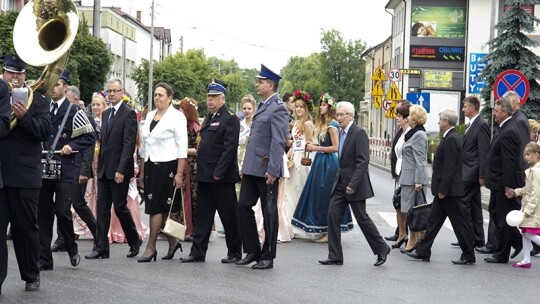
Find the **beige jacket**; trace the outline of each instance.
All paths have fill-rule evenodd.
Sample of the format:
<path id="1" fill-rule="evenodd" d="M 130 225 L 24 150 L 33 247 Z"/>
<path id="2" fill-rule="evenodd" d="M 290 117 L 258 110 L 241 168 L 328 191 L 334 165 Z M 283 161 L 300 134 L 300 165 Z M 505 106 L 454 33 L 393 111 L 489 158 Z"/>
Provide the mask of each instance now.
<path id="1" fill-rule="evenodd" d="M 525 171 L 526 176 L 527 176 L 526 180 L 525 187 L 516 189 L 514 189 L 516 196 L 522 196 L 522 204 L 521 211 L 530 216 L 524 218 L 523 222 L 521 223 L 520 227 L 536 228 L 540 228 L 540 163 L 538 163 L 533 166 Z"/>

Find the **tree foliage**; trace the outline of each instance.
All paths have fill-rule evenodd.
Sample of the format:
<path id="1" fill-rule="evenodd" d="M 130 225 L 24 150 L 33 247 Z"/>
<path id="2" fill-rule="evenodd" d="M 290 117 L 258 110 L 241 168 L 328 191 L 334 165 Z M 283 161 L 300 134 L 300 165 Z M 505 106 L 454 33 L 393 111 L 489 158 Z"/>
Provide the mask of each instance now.
<path id="1" fill-rule="evenodd" d="M 540 58 L 530 50 L 538 44 L 526 35 L 526 33 L 534 33 L 534 24 L 538 24 L 540 20 L 526 12 L 523 7 L 527 5 L 533 5 L 538 1 L 530 0 L 509 0 L 505 3 L 511 7 L 502 17 L 497 24 L 498 36 L 489 41 L 490 53 L 485 58 L 487 65 L 480 76 L 485 80 L 487 84 L 482 91 L 482 98 L 487 101 L 487 106 L 490 99 L 491 91 L 497 76 L 504 71 L 510 69 L 515 69 L 520 71 L 529 79 L 531 91 L 528 99 L 526 103 L 522 108 L 525 113 L 529 118 L 538 119 L 540 111 L 540 86 L 536 79 L 540 79 L 540 71 L 538 67 L 540 64 Z M 484 107 L 483 114 L 487 116 L 490 112 L 489 107 Z"/>
<path id="2" fill-rule="evenodd" d="M 84 18 L 79 25 L 79 29 L 74 42 L 70 50 L 70 54 L 66 67 L 71 72 L 70 79 L 70 83 L 76 86 L 80 86 L 81 94 L 81 99 L 89 103 L 92 93 L 102 89 L 112 62 L 111 56 L 105 44 L 101 39 L 91 36 L 89 32 L 87 23 Z M 0 42 L 0 54 L 5 55 L 15 53 L 12 36 L 13 34 L 13 29 L 18 13 L 14 12 L 6 12 L 0 16 L 0 34 L 3 38 Z M 36 67 L 28 65 L 26 71 L 26 79 L 37 79 L 41 74 L 44 68 L 42 67 Z"/>

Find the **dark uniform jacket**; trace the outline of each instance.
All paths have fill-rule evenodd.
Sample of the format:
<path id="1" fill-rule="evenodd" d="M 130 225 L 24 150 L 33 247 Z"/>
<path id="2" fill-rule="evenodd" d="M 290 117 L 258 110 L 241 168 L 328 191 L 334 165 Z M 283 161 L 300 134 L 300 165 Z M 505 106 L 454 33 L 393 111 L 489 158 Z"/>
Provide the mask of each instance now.
<path id="1" fill-rule="evenodd" d="M 52 128 L 49 138 L 43 142 L 43 149 L 48 151 L 54 148 L 54 150 L 60 150 L 64 145 L 69 145 L 73 151 L 79 151 L 79 153 L 73 153 L 69 155 L 61 155 L 58 153 L 53 154 L 53 159 L 61 161 L 61 176 L 60 181 L 64 182 L 73 183 L 79 176 L 78 171 L 75 165 L 75 158 L 77 154 L 82 153 L 86 149 L 94 145 L 96 140 L 95 131 L 84 133 L 73 138 L 73 122 L 78 111 L 82 112 L 78 114 L 86 116 L 86 115 L 78 106 L 74 105 L 71 106 L 69 113 L 67 113 L 68 107 L 70 103 L 66 98 L 58 108 L 56 115 L 51 114 L 51 122 Z M 55 147 L 52 147 L 54 140 L 61 125 L 64 115 L 68 115 L 66 122 L 63 128 L 60 132 L 60 137 Z M 46 153 L 42 156 L 46 157 Z"/>
<path id="2" fill-rule="evenodd" d="M 462 164 L 461 143 L 459 137 L 455 128 L 452 128 L 441 141 L 434 156 L 433 165 L 432 182 L 431 187 L 432 193 L 435 197 L 440 193 L 448 197 L 461 197 L 463 194 L 463 184 L 461 162 Z"/>
<path id="3" fill-rule="evenodd" d="M 42 167 L 41 161 L 42 155 L 42 147 L 41 142 L 49 138 L 51 131 L 51 124 L 49 110 L 49 103 L 41 93 L 34 92 L 32 104 L 23 118 L 17 121 L 16 125 L 9 133 L 6 137 L 0 138 L 0 161 L 2 165 L 2 178 L 5 186 L 21 188 L 41 188 L 42 184 L 42 177 L 41 179 Z"/>
<path id="4" fill-rule="evenodd" d="M 2 80 L 0 80 L 0 138 L 6 137 L 10 129 L 10 116 L 11 112 L 10 101 L 10 93 L 7 84 Z M 0 175 L 0 188 L 3 188 L 3 184 L 1 174 Z M 1 168 L 1 162 L 0 165 Z"/>
<path id="5" fill-rule="evenodd" d="M 79 176 L 85 176 L 89 178 L 93 177 L 92 163 L 95 150 L 95 141 L 90 147 L 85 149 L 82 153 L 77 153 L 75 157 L 75 166 Z M 94 119 L 87 113 L 85 113 L 94 130 L 96 130 L 96 124 Z M 98 136 L 96 132 L 96 137 Z M 78 176 L 75 177 L 78 178 Z"/>
<path id="6" fill-rule="evenodd" d="M 209 115 L 205 120 L 202 127 L 199 132 L 201 139 L 197 153 L 197 181 L 204 182 L 234 183 L 239 181 L 239 174 L 237 158 L 238 145 L 240 129 L 239 118 L 224 105 L 223 105 L 213 117 Z M 215 181 L 213 176 L 219 177 L 221 180 Z"/>

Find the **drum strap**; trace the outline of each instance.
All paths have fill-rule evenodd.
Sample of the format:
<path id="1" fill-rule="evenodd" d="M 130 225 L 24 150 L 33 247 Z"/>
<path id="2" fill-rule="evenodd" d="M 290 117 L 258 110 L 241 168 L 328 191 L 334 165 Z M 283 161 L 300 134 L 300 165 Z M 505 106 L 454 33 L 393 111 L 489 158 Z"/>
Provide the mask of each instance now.
<path id="1" fill-rule="evenodd" d="M 52 145 L 50 148 L 49 152 L 47 154 L 47 162 L 48 162 L 52 159 L 56 146 L 61 135 L 63 129 L 65 125 L 70 112 L 70 110 L 73 104 L 67 100 L 67 97 L 65 101 L 69 103 L 67 111 L 64 114 L 63 119 L 59 128 L 56 135 Z"/>

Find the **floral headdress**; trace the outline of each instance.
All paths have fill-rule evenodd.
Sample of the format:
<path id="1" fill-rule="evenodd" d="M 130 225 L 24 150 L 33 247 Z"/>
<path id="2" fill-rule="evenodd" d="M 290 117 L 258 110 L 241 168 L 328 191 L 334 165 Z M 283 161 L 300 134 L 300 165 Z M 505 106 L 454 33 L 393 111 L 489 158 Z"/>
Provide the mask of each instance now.
<path id="1" fill-rule="evenodd" d="M 335 100 L 332 96 L 327 93 L 322 94 L 319 100 L 319 103 L 325 102 L 326 103 L 335 111 L 336 109 L 336 104 Z"/>
<path id="2" fill-rule="evenodd" d="M 122 101 L 126 103 L 130 108 L 135 109 L 135 101 L 130 98 L 129 96 L 125 95 L 124 95 L 122 99 Z"/>
<path id="3" fill-rule="evenodd" d="M 303 100 L 307 107 L 310 112 L 313 110 L 313 102 L 312 98 L 307 92 L 299 90 L 296 90 L 294 93 L 294 100 Z"/>

